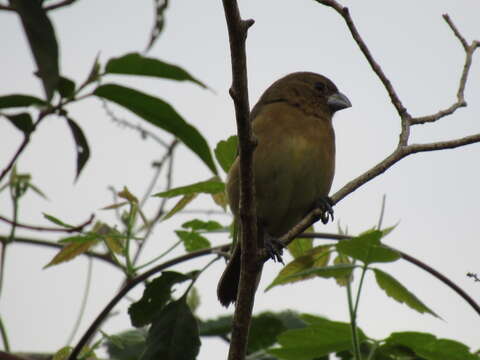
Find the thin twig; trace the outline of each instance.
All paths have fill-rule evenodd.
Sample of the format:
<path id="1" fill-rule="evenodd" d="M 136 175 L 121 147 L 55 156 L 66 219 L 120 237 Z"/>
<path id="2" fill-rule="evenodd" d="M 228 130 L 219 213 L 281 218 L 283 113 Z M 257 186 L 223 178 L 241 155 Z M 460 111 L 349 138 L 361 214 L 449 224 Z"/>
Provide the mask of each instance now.
<path id="1" fill-rule="evenodd" d="M 392 85 L 390 80 L 387 77 L 380 66 L 373 57 L 365 42 L 359 33 L 350 15 L 348 8 L 343 6 L 334 0 L 315 0 L 318 2 L 333 9 L 342 16 L 348 27 L 352 36 L 367 60 L 375 74 L 377 75 L 384 86 L 391 100 L 399 115 L 402 119 L 410 117 L 407 110 L 403 105 L 400 99 Z"/>
<path id="2" fill-rule="evenodd" d="M 53 10 L 67 6 L 71 5 L 72 4 L 78 0 L 66 0 L 59 2 L 59 3 L 43 7 L 47 11 Z"/>
<path id="3" fill-rule="evenodd" d="M 85 227 L 91 224 L 94 219 L 94 215 L 92 214 L 87 221 L 77 226 L 69 228 L 62 228 L 46 227 L 24 224 L 18 223 L 0 215 L 0 220 L 9 224 L 16 227 L 36 231 L 60 232 L 69 233 L 78 232 L 82 232 Z"/>
<path id="4" fill-rule="evenodd" d="M 15 11 L 15 9 L 6 5 L 0 5 L 0 10 L 9 11 Z"/>
<path id="5" fill-rule="evenodd" d="M 16 236 L 12 244 L 26 244 L 40 246 L 53 248 L 58 249 L 62 249 L 64 246 L 61 244 L 48 241 L 44 240 L 35 239 L 20 237 Z M 118 267 L 118 265 L 114 262 L 109 254 L 104 254 L 91 251 L 83 252 L 82 255 L 104 261 L 114 266 Z M 0 242 L 5 241 L 8 237 L 0 235 Z"/>
<path id="6" fill-rule="evenodd" d="M 457 101 L 446 109 L 441 110 L 436 113 L 431 115 L 413 118 L 410 120 L 411 125 L 430 123 L 452 114 L 459 108 L 467 106 L 464 95 L 466 84 L 471 66 L 473 54 L 479 45 L 478 41 L 474 41 L 469 46 L 465 39 L 460 33 L 448 15 L 444 13 L 443 17 L 453 32 L 460 42 L 465 51 L 465 61 L 462 73 L 460 77 L 457 93 Z"/>

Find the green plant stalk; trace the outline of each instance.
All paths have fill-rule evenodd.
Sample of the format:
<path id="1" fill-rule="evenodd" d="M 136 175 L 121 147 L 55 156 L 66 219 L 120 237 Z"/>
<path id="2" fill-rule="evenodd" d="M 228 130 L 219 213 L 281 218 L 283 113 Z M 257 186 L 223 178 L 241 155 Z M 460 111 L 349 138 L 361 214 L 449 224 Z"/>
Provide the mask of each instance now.
<path id="1" fill-rule="evenodd" d="M 360 297 L 366 272 L 368 269 L 368 267 L 365 263 L 362 267 L 362 271 L 360 280 L 357 292 L 356 297 L 355 305 L 353 310 L 356 318 Z"/>
<path id="2" fill-rule="evenodd" d="M 168 254 L 172 251 L 179 245 L 183 242 L 180 240 L 179 240 L 164 252 L 158 256 L 151 260 L 135 268 L 135 271 L 137 271 L 141 269 L 150 265 L 159 260 Z"/>
<path id="3" fill-rule="evenodd" d="M 130 278 L 134 275 L 134 267 L 132 261 L 130 257 L 130 243 L 132 239 L 132 235 L 133 225 L 135 223 L 136 213 L 137 213 L 135 204 L 131 204 L 129 213 L 127 221 L 126 235 L 125 254 L 126 263 L 127 277 Z"/>
<path id="4" fill-rule="evenodd" d="M 3 342 L 4 348 L 7 353 L 10 352 L 10 346 L 6 329 L 4 325 L 3 321 L 0 316 L 0 334 Z"/>
<path id="5" fill-rule="evenodd" d="M 356 313 L 353 305 L 353 301 L 351 288 L 350 281 L 349 281 L 347 285 L 347 294 L 349 310 L 350 319 L 350 323 L 352 335 L 352 339 L 353 351 L 355 360 L 361 360 L 361 356 L 360 347 L 357 330 L 356 317 Z"/>
<path id="6" fill-rule="evenodd" d="M 367 360 L 372 360 L 374 359 L 374 355 L 379 345 L 377 341 L 374 341 L 373 343 L 369 354 Z"/>

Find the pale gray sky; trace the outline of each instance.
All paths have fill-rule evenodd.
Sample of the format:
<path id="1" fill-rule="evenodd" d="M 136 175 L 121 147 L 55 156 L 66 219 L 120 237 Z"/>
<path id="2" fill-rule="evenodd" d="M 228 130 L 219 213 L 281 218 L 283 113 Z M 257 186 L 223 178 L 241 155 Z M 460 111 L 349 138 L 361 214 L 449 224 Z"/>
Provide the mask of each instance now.
<path id="1" fill-rule="evenodd" d="M 301 70 L 315 71 L 331 78 L 353 103 L 353 107 L 336 115 L 337 169 L 333 192 L 378 162 L 396 146 L 400 123 L 382 85 L 372 72 L 348 32 L 342 19 L 331 10 L 312 1 L 240 1 L 242 16 L 256 19 L 248 38 L 248 64 L 251 105 L 271 82 L 288 73 Z M 387 194 L 385 225 L 399 224 L 386 242 L 436 267 L 480 302 L 480 286 L 464 275 L 469 271 L 480 273 L 478 219 L 480 204 L 479 144 L 458 149 L 417 155 L 406 159 L 341 202 L 335 208 L 336 220 L 355 234 L 376 225 L 382 194 Z M 77 184 L 73 185 L 75 157 L 69 131 L 63 122 L 50 117 L 34 135 L 31 144 L 18 163 L 18 171 L 32 173 L 34 183 L 47 193 L 50 202 L 29 194 L 21 205 L 22 222 L 45 225 L 41 212 L 48 212 L 72 223 L 81 223 L 94 211 L 98 219 L 112 220 L 111 214 L 97 210 L 113 202 L 106 186 L 127 187 L 140 196 L 152 177 L 151 162 L 159 158 L 162 150 L 152 141 L 139 141 L 137 134 L 119 127 L 107 118 L 98 100 L 90 99 L 71 107 L 70 114 L 83 128 L 91 144 L 91 158 Z M 478 22 L 480 2 L 468 0 L 438 1 L 376 1 L 342 1 L 349 7 L 363 37 L 412 115 L 425 115 L 449 106 L 454 100 L 464 57 L 463 50 L 440 15 L 447 12 L 468 41 L 480 37 Z M 169 101 L 184 117 L 202 132 L 212 146 L 235 132 L 233 109 L 228 93 L 230 82 L 229 48 L 221 1 L 179 1 L 171 1 L 165 31 L 149 55 L 183 66 L 216 92 L 207 91 L 193 85 L 159 80 L 112 77 L 106 81 L 124 83 Z M 14 351 L 54 351 L 64 345 L 77 314 L 85 280 L 87 261 L 81 258 L 59 267 L 40 270 L 53 257 L 53 251 L 16 244 L 9 248 L 6 277 L 0 307 Z M 151 1 L 81 0 L 71 7 L 52 13 L 60 45 L 62 73 L 80 82 L 85 78 L 98 51 L 102 61 L 133 51 L 142 51 L 147 41 L 153 18 Z M 445 320 L 417 314 L 383 295 L 369 275 L 361 304 L 359 323 L 368 335 L 379 339 L 394 331 L 417 330 L 461 341 L 478 350 L 479 316 L 457 295 L 430 276 L 404 261 L 380 267 L 389 271 Z M 266 267 L 254 311 L 288 309 L 324 315 L 336 320 L 348 320 L 345 290 L 337 287 L 332 280 L 318 280 L 273 289 L 266 294 L 262 291 L 281 267 L 270 262 Z M 31 75 L 35 67 L 18 20 L 13 13 L 0 12 L 0 40 L 3 50 L 0 95 L 16 92 L 43 95 L 39 81 Z M 452 138 L 480 132 L 480 54 L 476 55 L 465 94 L 469 106 L 437 124 L 415 127 L 411 141 L 422 142 Z M 85 329 L 116 291 L 122 278 L 107 265 L 95 264 L 92 289 L 80 333 Z M 218 261 L 198 282 L 202 303 L 198 314 L 206 319 L 226 312 L 215 299 L 216 282 L 224 265 Z M 206 167 L 181 145 L 175 166 L 174 181 L 179 186 L 210 177 Z M 143 256 L 149 260 L 176 240 L 172 231 L 190 216 L 179 216 L 159 225 Z M 0 168 L 9 160 L 22 137 L 7 121 L 0 121 Z M 220 341 L 205 341 L 198 359 L 223 358 L 227 348 Z M 110 334 L 130 327 L 124 303 L 115 310 L 120 311 L 103 329 Z M 0 195 L 0 214 L 10 215 L 11 207 L 6 192 Z M 116 112 L 136 124 L 142 121 L 114 107 Z M 193 207 L 211 207 L 211 201 L 203 197 Z M 319 231 L 336 231 L 337 224 L 316 227 Z M 213 244 L 225 243 L 226 236 L 211 237 Z M 58 239 L 58 235 L 40 234 L 43 238 Z M 207 260 L 194 262 L 199 268 Z M 0 223 L 2 234 L 9 229 Z M 150 210 L 159 200 L 152 199 Z M 192 263 L 179 269 L 193 268 Z M 226 224 L 227 217 L 218 218 Z"/>

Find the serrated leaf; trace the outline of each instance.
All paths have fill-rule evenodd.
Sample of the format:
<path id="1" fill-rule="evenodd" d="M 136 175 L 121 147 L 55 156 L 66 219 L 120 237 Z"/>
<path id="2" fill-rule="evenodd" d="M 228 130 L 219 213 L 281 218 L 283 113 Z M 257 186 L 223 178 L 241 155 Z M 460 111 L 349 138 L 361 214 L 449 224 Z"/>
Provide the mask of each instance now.
<path id="1" fill-rule="evenodd" d="M 85 241 L 80 241 L 72 242 L 67 245 L 60 250 L 54 257 L 44 268 L 45 268 L 65 262 L 69 261 L 82 254 L 86 252 L 99 241 L 95 238 L 93 239 L 91 238 Z"/>
<path id="2" fill-rule="evenodd" d="M 335 280 L 339 286 L 347 286 L 349 282 L 353 282 L 353 272 L 350 273 L 343 277 L 336 277 Z M 339 253 L 333 262 L 334 265 L 347 264 L 352 264 L 352 261 L 345 255 Z"/>
<path id="3" fill-rule="evenodd" d="M 411 308 L 421 313 L 428 313 L 436 317 L 440 317 L 436 314 L 398 281 L 393 277 L 387 273 L 379 269 L 373 268 L 373 269 L 377 283 L 382 290 L 384 290 L 387 295 L 400 303 L 404 303 Z"/>
<path id="4" fill-rule="evenodd" d="M 28 95 L 16 94 L 11 94 L 13 95 L 0 96 L 0 109 L 6 108 L 23 107 L 28 107 L 34 105 L 46 105 L 45 101 L 36 97 Z"/>
<path id="5" fill-rule="evenodd" d="M 144 329 L 134 329 L 132 330 L 128 330 L 115 335 L 111 335 L 105 343 L 109 359 L 114 360 L 134 360 L 138 359 L 139 355 L 145 350 L 146 332 Z"/>
<path id="6" fill-rule="evenodd" d="M 314 273 L 308 274 L 303 273 L 308 270 L 316 269 L 320 266 L 322 266 L 328 262 L 331 245 L 323 245 L 314 248 L 308 252 L 306 254 L 295 259 L 284 267 L 277 276 L 267 288 L 265 291 L 269 290 L 274 286 L 286 284 L 308 279 L 318 275 Z"/>
<path id="7" fill-rule="evenodd" d="M 211 195 L 214 202 L 218 205 L 225 211 L 226 211 L 228 204 L 228 200 L 225 192 L 219 192 L 215 194 L 213 194 Z"/>
<path id="8" fill-rule="evenodd" d="M 281 320 L 277 317 L 275 313 L 265 312 L 251 318 L 252 320 L 248 340 L 248 345 L 247 350 L 249 354 L 260 350 L 266 349 L 275 344 L 278 336 L 287 329 Z"/>
<path id="9" fill-rule="evenodd" d="M 55 217 L 46 213 L 42 213 L 45 218 L 51 222 L 62 227 L 67 228 L 74 228 L 74 226 L 66 223 Z"/>
<path id="10" fill-rule="evenodd" d="M 170 218 L 178 212 L 182 210 L 192 201 L 196 198 L 198 194 L 190 194 L 182 197 L 168 213 L 164 216 L 162 220 L 166 220 Z"/>
<path id="11" fill-rule="evenodd" d="M 217 160 L 227 174 L 231 167 L 237 156 L 238 150 L 238 139 L 236 135 L 232 135 L 227 140 L 223 140 L 218 143 L 214 151 Z"/>
<path id="12" fill-rule="evenodd" d="M 231 331 L 233 320 L 233 315 L 224 315 L 217 318 L 203 321 L 199 320 L 198 324 L 199 328 L 199 332 L 200 336 L 223 336 L 228 335 Z"/>
<path id="13" fill-rule="evenodd" d="M 304 328 L 298 329 L 288 330 L 278 336 L 278 342 L 282 347 L 267 350 L 268 353 L 286 360 L 309 360 L 323 356 L 333 352 L 337 352 L 349 349 L 352 345 L 350 323 L 334 322 L 326 319 L 310 317 L 310 325 Z M 358 334 L 361 342 L 366 338 L 362 330 L 358 328 Z"/>
<path id="14" fill-rule="evenodd" d="M 117 195 L 121 198 L 125 199 L 130 203 L 138 203 L 138 201 L 137 197 L 132 194 L 126 186 L 124 186 L 123 190 L 119 192 L 118 193 Z"/>
<path id="15" fill-rule="evenodd" d="M 193 287 L 189 290 L 187 298 L 187 303 L 193 313 L 195 313 L 200 305 L 201 301 L 200 300 L 200 296 L 198 291 L 196 287 L 195 286 L 191 286 Z"/>
<path id="16" fill-rule="evenodd" d="M 160 197 L 165 197 L 169 198 L 181 195 L 186 195 L 202 193 L 210 194 L 214 194 L 225 190 L 225 185 L 223 182 L 216 180 L 208 180 L 199 182 L 189 185 L 176 188 L 163 192 L 154 194 L 153 196 Z"/>
<path id="17" fill-rule="evenodd" d="M 189 229 L 196 231 L 199 230 L 212 231 L 219 230 L 224 228 L 221 224 L 215 221 L 205 221 L 207 222 L 198 219 L 194 219 L 189 221 L 182 224 L 182 228 Z"/>
<path id="18" fill-rule="evenodd" d="M 59 350 L 52 356 L 52 360 L 67 360 L 72 350 L 72 347 L 68 346 L 64 346 Z"/>
<path id="19" fill-rule="evenodd" d="M 175 284 L 181 283 L 192 278 L 190 276 L 176 272 L 170 271 L 163 271 L 161 275 L 146 285 L 146 287 L 140 300 L 130 305 L 128 311 L 133 326 L 140 327 L 147 325 L 152 322 L 155 316 L 160 313 L 167 302 L 171 300 L 172 288 Z"/>
<path id="20" fill-rule="evenodd" d="M 180 81 L 191 81 L 205 88 L 207 88 L 203 83 L 196 79 L 183 69 L 178 66 L 164 62 L 160 60 L 143 56 L 138 53 L 131 53 L 118 58 L 113 58 L 109 60 L 106 66 L 106 73 L 115 74 L 122 74 L 148 76 Z"/>
<path id="21" fill-rule="evenodd" d="M 114 253 L 118 255 L 123 255 L 124 253 L 124 246 L 122 241 L 120 237 L 112 236 L 108 236 L 108 235 L 104 237 L 104 239 L 105 243 L 110 250 Z"/>
<path id="22" fill-rule="evenodd" d="M 188 231 L 176 230 L 175 232 L 182 241 L 187 252 L 197 251 L 202 249 L 211 247 L 210 241 L 198 233 L 193 231 Z"/>
<path id="23" fill-rule="evenodd" d="M 106 207 L 101 208 L 101 210 L 107 210 L 116 209 L 124 206 L 129 204 L 129 202 L 125 201 L 126 202 L 122 202 L 106 206 Z"/>
<path id="24" fill-rule="evenodd" d="M 196 320 L 186 302 L 184 297 L 167 305 L 155 318 L 149 331 L 146 342 L 146 349 L 140 360 L 195 360 L 200 348 L 200 340 Z"/>
<path id="25" fill-rule="evenodd" d="M 48 102 L 52 97 L 54 92 L 58 85 L 59 81 L 58 47 L 53 26 L 48 17 L 46 12 L 42 7 L 41 1 L 21 0 L 9 0 L 12 6 L 20 16 L 33 55 L 38 68 L 38 74 L 42 81 Z"/>
<path id="26" fill-rule="evenodd" d="M 18 130 L 22 131 L 25 136 L 28 136 L 34 129 L 34 127 L 32 119 L 29 113 L 18 113 L 20 114 L 15 114 L 11 115 L 5 114 L 4 115 Z"/>
<path id="27" fill-rule="evenodd" d="M 72 80 L 68 78 L 61 76 L 59 82 L 57 90 L 62 97 L 63 98 L 73 98 L 75 91 L 75 82 Z"/>
<path id="28" fill-rule="evenodd" d="M 397 260 L 401 257 L 399 253 L 382 245 L 380 241 L 382 235 L 382 231 L 376 230 L 372 230 L 351 239 L 339 241 L 336 246 L 338 252 L 361 261 L 367 265 L 376 262 L 392 262 Z"/>
<path id="29" fill-rule="evenodd" d="M 293 258 L 297 258 L 303 255 L 304 255 L 313 248 L 313 239 L 311 238 L 306 238 L 298 237 L 287 246 L 288 250 L 293 257 Z M 313 225 L 308 228 L 305 232 L 312 232 L 315 230 L 314 229 Z M 322 264 L 324 265 L 317 265 L 319 266 L 323 266 L 327 264 Z M 327 261 L 328 263 L 328 258 Z"/>
<path id="30" fill-rule="evenodd" d="M 396 332 L 398 333 L 393 333 L 385 340 L 387 345 L 398 345 L 410 348 L 417 355 L 427 360 L 478 360 L 478 357 L 470 352 L 468 346 L 453 340 L 445 339 L 438 339 L 432 334 L 417 332 Z"/>
<path id="31" fill-rule="evenodd" d="M 86 138 L 81 128 L 71 119 L 67 117 L 67 123 L 72 133 L 75 143 L 75 148 L 77 156 L 77 161 L 75 181 L 78 180 L 79 176 L 90 156 L 90 151 L 88 143 Z"/>
<path id="32" fill-rule="evenodd" d="M 160 99 L 133 89 L 114 84 L 100 85 L 93 94 L 124 107 L 150 123 L 170 133 L 179 139 L 197 155 L 209 168 L 214 174 L 218 174 L 207 142 L 197 129 L 188 123 L 176 112 L 172 106 Z"/>

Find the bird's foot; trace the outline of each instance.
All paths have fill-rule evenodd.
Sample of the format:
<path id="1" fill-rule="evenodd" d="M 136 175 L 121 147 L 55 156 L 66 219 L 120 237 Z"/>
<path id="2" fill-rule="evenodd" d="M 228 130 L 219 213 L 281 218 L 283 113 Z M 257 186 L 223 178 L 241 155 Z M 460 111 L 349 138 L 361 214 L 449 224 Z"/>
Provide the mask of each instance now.
<path id="1" fill-rule="evenodd" d="M 264 245 L 265 249 L 267 252 L 268 256 L 276 262 L 277 261 L 283 264 L 284 264 L 283 257 L 282 259 L 283 250 L 283 246 L 281 242 L 276 238 L 267 233 L 265 233 L 264 240 Z"/>
<path id="2" fill-rule="evenodd" d="M 331 219 L 333 222 L 334 218 L 334 212 L 332 207 L 333 205 L 333 201 L 329 198 L 331 197 L 326 196 L 326 197 L 321 198 L 316 201 L 316 208 L 320 209 L 322 212 L 322 216 L 321 214 L 320 219 L 324 225 L 325 224 Z"/>

